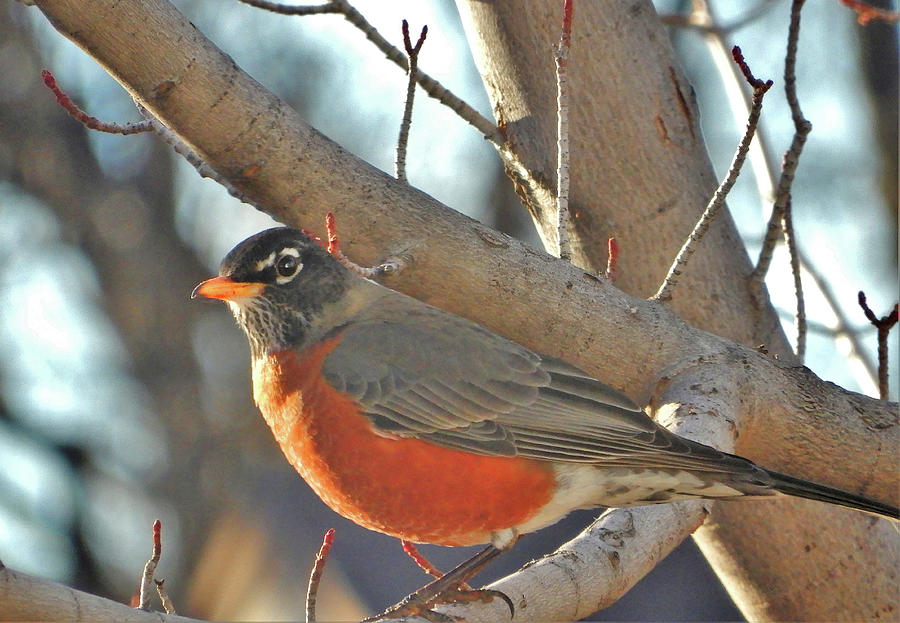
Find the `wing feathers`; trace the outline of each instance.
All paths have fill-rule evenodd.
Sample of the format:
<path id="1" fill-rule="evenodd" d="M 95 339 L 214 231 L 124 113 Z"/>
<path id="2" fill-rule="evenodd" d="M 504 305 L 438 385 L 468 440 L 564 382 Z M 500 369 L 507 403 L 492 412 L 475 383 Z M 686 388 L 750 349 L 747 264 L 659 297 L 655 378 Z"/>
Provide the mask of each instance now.
<path id="1" fill-rule="evenodd" d="M 326 359 L 322 371 L 334 387 L 357 398 L 376 430 L 388 435 L 418 438 L 445 446 L 488 455 L 528 457 L 539 460 L 602 464 L 612 467 L 672 468 L 745 471 L 748 462 L 677 437 L 657 426 L 625 397 L 571 365 L 554 358 L 540 356 L 464 320 L 398 295 L 379 309 L 366 312 L 343 329 L 339 343 Z M 399 314 L 406 319 L 403 325 L 392 322 Z"/>

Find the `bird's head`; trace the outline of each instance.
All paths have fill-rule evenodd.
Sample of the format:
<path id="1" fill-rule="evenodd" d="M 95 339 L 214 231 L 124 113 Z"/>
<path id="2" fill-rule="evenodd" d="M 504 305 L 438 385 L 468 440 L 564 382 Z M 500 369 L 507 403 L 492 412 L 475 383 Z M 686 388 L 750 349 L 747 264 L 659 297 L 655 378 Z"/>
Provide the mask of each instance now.
<path id="1" fill-rule="evenodd" d="M 323 315 L 323 307 L 340 299 L 355 276 L 342 266 L 317 242 L 295 228 L 281 227 L 260 232 L 237 245 L 221 262 L 219 276 L 202 282 L 193 291 L 192 298 L 199 296 L 225 301 L 249 339 L 254 357 L 291 347 L 302 347 Z"/>

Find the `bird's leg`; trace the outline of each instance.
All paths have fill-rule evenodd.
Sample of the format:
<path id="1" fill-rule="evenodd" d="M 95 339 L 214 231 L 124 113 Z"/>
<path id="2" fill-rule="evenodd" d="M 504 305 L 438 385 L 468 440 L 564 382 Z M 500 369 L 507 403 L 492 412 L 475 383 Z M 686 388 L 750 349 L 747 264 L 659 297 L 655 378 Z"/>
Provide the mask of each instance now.
<path id="1" fill-rule="evenodd" d="M 377 616 L 365 619 L 364 623 L 390 618 L 399 618 L 419 615 L 434 620 L 452 620 L 452 618 L 441 615 L 434 617 L 437 613 L 431 612 L 431 607 L 441 603 L 451 603 L 463 601 L 488 600 L 498 597 L 505 601 L 513 614 L 514 607 L 510 599 L 501 592 L 489 590 L 462 591 L 458 588 L 482 570 L 488 563 L 504 551 L 490 544 L 485 548 L 450 571 L 411 594 L 395 605 L 389 608 Z"/>
<path id="2" fill-rule="evenodd" d="M 444 574 L 438 569 L 421 553 L 413 542 L 406 540 L 401 540 L 403 550 L 425 573 L 435 578 L 441 578 Z M 464 582 L 459 584 L 459 589 L 466 591 L 473 589 L 466 583 Z"/>

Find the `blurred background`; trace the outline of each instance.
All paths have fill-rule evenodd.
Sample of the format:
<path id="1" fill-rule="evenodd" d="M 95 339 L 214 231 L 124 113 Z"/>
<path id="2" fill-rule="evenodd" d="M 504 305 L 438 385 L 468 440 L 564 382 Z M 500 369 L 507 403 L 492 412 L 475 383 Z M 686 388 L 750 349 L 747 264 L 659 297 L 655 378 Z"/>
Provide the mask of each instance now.
<path id="1" fill-rule="evenodd" d="M 0 0 L 0 556 L 7 566 L 126 602 L 136 593 L 141 570 L 150 553 L 152 520 L 163 522 L 163 555 L 159 570 L 181 613 L 209 619 L 301 619 L 308 573 L 325 529 L 336 527 L 336 541 L 319 596 L 319 620 L 359 619 L 396 601 L 425 581 L 393 538 L 363 530 L 325 508 L 284 460 L 250 399 L 247 345 L 224 306 L 188 300 L 193 285 L 215 273 L 220 259 L 236 243 L 273 222 L 203 178 L 153 135 L 114 136 L 88 131 L 59 108 L 39 77 L 45 67 L 87 112 L 109 122 L 139 119 L 128 94 L 79 49 L 56 33 L 37 10 L 11 0 Z M 794 219 L 800 247 L 813 273 L 804 274 L 810 325 L 808 364 L 819 376 L 852 390 L 875 396 L 875 334 L 856 305 L 856 292 L 864 289 L 876 314 L 886 314 L 898 298 L 897 237 L 897 29 L 877 22 L 863 28 L 838 0 L 822 0 L 805 6 L 797 71 L 801 105 L 813 125 L 794 187 Z M 282 17 L 228 0 L 176 0 L 181 11 L 245 70 L 291 104 L 317 128 L 362 158 L 391 173 L 406 78 L 340 16 Z M 536 238 L 490 146 L 473 129 L 419 91 L 407 159 L 409 182 L 464 213 L 537 245 Z M 401 48 L 400 19 L 408 19 L 413 33 L 430 26 L 419 66 L 489 117 L 491 111 L 465 41 L 454 4 L 448 0 L 359 0 L 353 4 L 393 43 Z M 741 617 L 689 541 L 619 602 L 591 620 L 737 620 Z M 781 81 L 790 2 L 711 2 L 718 25 L 742 24 L 725 34 L 725 45 L 740 44 L 756 76 L 777 81 L 766 100 L 761 130 L 775 171 L 793 132 Z M 724 174 L 745 125 L 744 113 L 735 111 L 711 41 L 695 28 L 672 25 L 669 32 L 699 99 L 706 142 L 718 174 Z M 764 175 L 746 168 L 728 202 L 753 258 L 757 256 L 770 206 Z M 526 537 L 478 580 L 492 580 L 569 539 L 597 514 L 579 512 L 560 524 Z M 791 336 L 794 298 L 789 268 L 779 252 L 768 285 Z M 444 569 L 467 556 L 467 551 L 426 547 L 422 550 Z M 658 0 L 657 10 L 669 17 L 689 14 L 691 2 Z M 891 337 L 891 399 L 897 400 L 897 330 Z"/>

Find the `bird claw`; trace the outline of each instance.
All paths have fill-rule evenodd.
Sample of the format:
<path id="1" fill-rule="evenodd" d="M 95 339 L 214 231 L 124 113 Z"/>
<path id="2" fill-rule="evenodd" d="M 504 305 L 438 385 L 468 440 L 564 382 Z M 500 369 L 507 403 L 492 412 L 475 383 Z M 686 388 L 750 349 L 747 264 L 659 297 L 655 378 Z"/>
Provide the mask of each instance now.
<path id="1" fill-rule="evenodd" d="M 510 611 L 510 617 L 514 616 L 515 608 L 511 599 L 505 594 L 499 591 L 488 589 L 463 589 L 457 588 L 427 599 L 419 599 L 419 593 L 413 593 L 397 604 L 387 609 L 378 615 L 363 620 L 363 623 L 371 623 L 387 619 L 397 619 L 416 616 L 423 618 L 434 623 L 452 623 L 463 618 L 434 611 L 433 606 L 475 602 L 488 603 L 499 597 L 505 602 Z"/>
<path id="2" fill-rule="evenodd" d="M 472 589 L 468 590 L 458 590 L 454 593 L 447 593 L 439 603 L 468 603 L 477 601 L 483 603 L 489 603 L 497 598 L 501 599 L 505 602 L 509 609 L 511 618 L 515 615 L 515 608 L 511 598 L 504 593 L 500 591 L 489 589 Z"/>
<path id="3" fill-rule="evenodd" d="M 420 616 L 439 623 L 456 620 L 441 613 L 434 612 L 431 608 L 436 605 L 463 601 L 490 600 L 498 596 L 502 597 L 513 614 L 514 608 L 511 599 L 498 591 L 487 590 L 473 591 L 464 587 L 465 583 L 480 571 L 485 565 L 503 551 L 490 544 L 484 549 L 465 561 L 449 572 L 427 584 L 381 614 L 369 619 L 364 619 L 364 623 L 382 620 L 389 617 L 393 618 L 415 616 Z M 471 594 L 479 594 L 473 598 Z"/>

